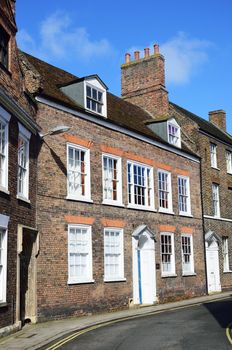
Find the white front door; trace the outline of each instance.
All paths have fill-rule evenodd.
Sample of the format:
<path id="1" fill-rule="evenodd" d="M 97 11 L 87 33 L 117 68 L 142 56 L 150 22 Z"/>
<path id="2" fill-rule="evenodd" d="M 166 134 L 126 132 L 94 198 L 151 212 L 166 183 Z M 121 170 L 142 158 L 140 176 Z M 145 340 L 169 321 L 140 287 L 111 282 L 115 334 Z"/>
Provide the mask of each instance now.
<path id="1" fill-rule="evenodd" d="M 219 263 L 218 245 L 216 241 L 214 241 L 208 246 L 206 246 L 206 255 L 207 271 L 208 291 L 210 293 L 216 292 L 220 292 L 221 290 L 220 278 Z"/>
<path id="2" fill-rule="evenodd" d="M 156 288 L 155 265 L 155 246 L 154 241 L 149 234 L 149 233 L 145 231 L 140 235 L 139 240 L 134 238 L 133 239 L 133 298 L 135 304 L 153 304 L 156 299 Z"/>

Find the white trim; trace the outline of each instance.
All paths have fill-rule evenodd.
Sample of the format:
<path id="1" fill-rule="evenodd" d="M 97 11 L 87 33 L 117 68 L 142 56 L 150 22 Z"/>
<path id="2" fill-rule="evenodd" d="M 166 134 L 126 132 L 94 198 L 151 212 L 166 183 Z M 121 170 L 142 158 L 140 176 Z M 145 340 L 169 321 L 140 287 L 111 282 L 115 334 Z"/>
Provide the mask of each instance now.
<path id="1" fill-rule="evenodd" d="M 127 160 L 127 195 L 128 203 L 127 207 L 129 208 L 140 209 L 155 211 L 154 194 L 154 168 L 145 164 L 130 160 Z M 148 180 L 145 185 L 145 189 L 144 198 L 145 204 L 138 204 L 134 203 L 134 194 L 135 196 L 134 190 L 135 186 L 134 179 L 134 166 L 137 166 L 145 168 L 145 174 L 144 176 L 146 182 L 147 178 L 147 170 L 151 171 L 150 172 L 149 177 L 149 182 L 150 186 L 148 188 Z M 131 166 L 132 173 L 131 177 L 132 179 L 131 186 L 131 202 L 129 202 L 129 190 L 128 171 L 128 167 L 129 163 Z M 149 195 L 148 197 L 149 192 L 148 191 L 150 188 L 150 205 L 148 205 L 148 201 Z"/>
<path id="2" fill-rule="evenodd" d="M 104 229 L 104 272 L 104 282 L 123 281 L 127 280 L 126 279 L 124 275 L 124 231 L 122 228 L 106 227 Z M 120 255 L 119 259 L 120 263 L 119 268 L 120 272 L 118 276 L 113 277 L 109 276 L 106 276 L 106 272 L 105 261 L 106 263 L 105 254 L 106 256 L 105 249 L 105 239 L 106 241 L 105 235 L 106 231 L 112 232 L 110 231 L 115 231 L 119 232 L 120 250 Z"/>
<path id="3" fill-rule="evenodd" d="M 159 207 L 158 211 L 161 213 L 163 213 L 174 214 L 173 209 L 172 192 L 172 181 L 171 172 L 162 169 L 158 169 L 157 171 L 158 179 L 158 203 Z M 167 174 L 167 180 L 168 196 L 168 200 L 167 198 L 168 204 L 168 208 L 166 208 L 160 207 L 160 203 L 159 192 L 160 191 L 159 186 L 159 173 L 162 173 Z"/>
<path id="4" fill-rule="evenodd" d="M 190 188 L 190 178 L 187 176 L 178 175 L 177 177 L 178 195 L 178 205 L 179 215 L 181 216 L 185 216 L 192 217 L 191 210 L 191 205 Z M 181 211 L 179 207 L 179 195 L 180 197 L 179 188 L 179 179 L 183 179 L 186 180 L 186 187 L 187 197 L 187 211 Z"/>
<path id="5" fill-rule="evenodd" d="M 174 236 L 174 232 L 160 232 L 160 252 L 161 270 L 161 277 L 175 277 L 176 275 L 175 257 L 175 253 Z M 170 261 L 171 267 L 171 271 L 163 271 L 162 253 L 162 248 L 161 236 L 171 236 L 171 247 L 172 251 L 171 256 L 171 263 Z"/>
<path id="6" fill-rule="evenodd" d="M 97 78 L 89 80 L 84 80 L 84 103 L 85 109 L 91 112 L 101 116 L 105 118 L 107 118 L 107 96 L 106 89 L 103 88 L 105 87 L 99 88 L 98 86 L 94 85 L 94 80 Z M 91 89 L 95 88 L 94 89 L 101 92 L 102 94 L 102 113 L 100 113 L 91 109 L 87 108 L 87 95 L 86 91 L 88 85 Z M 91 100 L 93 99 L 91 98 L 90 98 Z"/>
<path id="7" fill-rule="evenodd" d="M 225 218 L 212 216 L 206 215 L 204 215 L 204 218 L 209 219 L 217 220 L 222 221 L 232 222 L 232 219 Z"/>
<path id="8" fill-rule="evenodd" d="M 81 112 L 78 112 L 70 108 L 66 107 L 54 102 L 48 100 L 42 97 L 37 96 L 36 99 L 39 102 L 45 104 L 49 106 L 63 111 L 88 121 L 90 121 L 98 125 L 103 126 L 109 129 L 120 132 L 137 139 L 143 141 L 147 143 L 181 156 L 197 163 L 201 163 L 198 157 L 197 156 L 195 157 L 190 155 L 179 149 L 177 149 L 174 145 L 173 147 L 163 144 L 148 137 L 133 131 L 131 131 L 125 128 L 114 124 L 108 120 L 107 121 L 102 119 L 96 118 L 95 116 L 87 115 Z"/>
<path id="9" fill-rule="evenodd" d="M 189 275 L 193 275 L 195 274 L 194 263 L 194 259 L 193 242 L 193 238 L 192 234 L 182 233 L 181 236 L 181 244 L 182 262 L 182 275 L 185 276 Z M 190 250 L 191 248 L 190 255 L 190 271 L 184 271 L 184 266 L 186 265 L 184 261 L 183 247 L 182 244 L 182 237 L 190 238 Z"/>
<path id="10" fill-rule="evenodd" d="M 167 125 L 167 138 L 168 142 L 176 147 L 180 148 L 181 146 L 181 138 L 180 127 L 178 123 L 176 122 L 175 118 L 171 118 L 173 119 L 168 120 Z M 173 127 L 177 129 L 177 135 L 170 134 L 169 131 L 169 126 Z M 175 142 L 171 142 L 170 138 L 172 137 L 174 137 L 178 140 Z"/>
<path id="11" fill-rule="evenodd" d="M 103 199 L 102 204 L 113 205 L 119 206 L 123 206 L 122 189 L 122 162 L 121 157 L 116 156 L 111 154 L 105 153 L 103 153 L 102 156 L 102 191 Z M 110 158 L 117 161 L 116 167 L 117 169 L 117 181 L 118 179 L 117 188 L 117 200 L 109 199 L 104 199 L 104 157 L 109 158 Z"/>
<path id="12" fill-rule="evenodd" d="M 93 202 L 91 199 L 91 182 L 90 175 L 91 177 L 90 170 L 90 149 L 88 148 L 67 142 L 66 145 L 67 168 L 67 194 L 66 199 L 69 199 L 78 201 L 89 202 Z M 86 175 L 85 182 L 85 195 L 78 195 L 78 193 L 75 197 L 75 194 L 69 193 L 69 176 L 68 172 L 69 168 L 69 148 L 75 149 L 76 150 L 85 152 L 84 158 L 85 166 L 85 171 Z"/>
<path id="13" fill-rule="evenodd" d="M 0 227 L 7 229 L 8 227 L 8 225 L 10 217 L 2 214 L 0 214 Z"/>
<path id="14" fill-rule="evenodd" d="M 68 227 L 68 284 L 75 284 L 88 283 L 92 283 L 94 282 L 93 277 L 93 273 L 92 264 L 93 266 L 92 259 L 92 226 L 88 225 L 73 224 L 69 224 Z M 88 274 L 89 275 L 84 278 L 80 278 L 78 279 L 75 275 L 74 277 L 70 277 L 70 228 L 76 228 L 87 229 L 88 239 L 88 264 L 87 268 L 88 270 Z"/>
<path id="15" fill-rule="evenodd" d="M 31 137 L 31 132 L 26 129 L 20 122 L 18 122 L 19 134 L 20 134 L 29 141 Z"/>
<path id="16" fill-rule="evenodd" d="M 0 186 L 0 190 L 1 190 L 6 193 L 9 193 L 8 189 L 8 185 L 9 161 L 9 125 L 10 117 L 11 117 L 0 105 L 0 121 L 3 125 L 5 129 L 5 158 L 2 164 L 3 166 L 3 182 Z"/>

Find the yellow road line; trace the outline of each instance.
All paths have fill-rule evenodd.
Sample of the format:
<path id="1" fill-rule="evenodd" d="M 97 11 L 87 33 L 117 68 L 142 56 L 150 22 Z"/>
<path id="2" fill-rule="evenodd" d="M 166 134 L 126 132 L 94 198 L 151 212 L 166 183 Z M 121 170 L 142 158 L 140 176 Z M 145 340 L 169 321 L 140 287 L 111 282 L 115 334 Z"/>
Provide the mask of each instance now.
<path id="1" fill-rule="evenodd" d="M 227 326 L 226 331 L 226 335 L 231 345 L 232 345 L 232 339 L 230 334 L 231 326 L 232 328 L 232 323 L 231 323 Z"/>
<path id="2" fill-rule="evenodd" d="M 148 313 L 130 316 L 120 319 L 113 320 L 111 321 L 107 321 L 103 323 L 91 326 L 84 329 L 76 332 L 64 338 L 47 348 L 45 349 L 48 350 L 55 350 L 62 346 L 63 345 L 73 340 L 81 335 L 96 329 L 100 328 L 117 323 L 142 317 L 151 316 L 157 314 L 165 313 L 165 312 L 188 308 L 202 305 L 204 303 L 200 302 L 195 304 L 190 305 L 186 305 L 178 307 L 176 307 L 164 310 L 156 311 Z M 230 343 L 232 344 L 232 340 L 228 330 L 228 335 L 226 329 L 226 334 L 228 338 Z"/>

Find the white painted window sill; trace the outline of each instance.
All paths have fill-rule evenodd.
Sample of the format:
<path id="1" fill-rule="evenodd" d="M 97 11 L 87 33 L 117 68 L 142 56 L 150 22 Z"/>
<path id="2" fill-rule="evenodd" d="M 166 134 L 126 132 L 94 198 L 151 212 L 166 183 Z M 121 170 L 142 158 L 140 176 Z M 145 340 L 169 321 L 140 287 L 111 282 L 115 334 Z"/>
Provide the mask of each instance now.
<path id="1" fill-rule="evenodd" d="M 182 274 L 183 277 L 193 276 L 196 276 L 196 274 L 197 273 L 193 272 L 186 273 L 188 272 Z"/>
<path id="2" fill-rule="evenodd" d="M 93 200 L 90 198 L 79 198 L 72 196 L 66 196 L 66 199 L 69 200 L 80 202 L 93 203 Z"/>
<path id="3" fill-rule="evenodd" d="M 141 210 L 146 211 L 157 212 L 157 210 L 155 208 L 143 206 L 140 205 L 128 204 L 127 207 L 129 209 Z"/>
<path id="4" fill-rule="evenodd" d="M 220 171 L 220 168 L 216 167 L 215 167 L 211 165 L 211 168 L 216 170 Z"/>
<path id="5" fill-rule="evenodd" d="M 232 270 L 226 270 L 222 272 L 226 274 L 228 273 L 232 273 Z"/>
<path id="6" fill-rule="evenodd" d="M 113 282 L 122 282 L 126 281 L 126 278 L 117 278 L 109 279 L 111 278 L 106 278 L 105 277 L 104 282 L 108 283 Z"/>
<path id="7" fill-rule="evenodd" d="M 68 280 L 68 285 L 77 284 L 84 284 L 93 283 L 96 281 L 92 279 L 88 279 L 86 280 L 81 280 L 77 281 L 79 280 L 74 281 L 72 280 Z"/>
<path id="8" fill-rule="evenodd" d="M 0 186 L 0 192 L 2 192 L 8 195 L 11 193 L 4 187 Z"/>
<path id="9" fill-rule="evenodd" d="M 126 206 L 122 203 L 111 201 L 107 202 L 109 201 L 103 201 L 102 204 L 105 205 L 114 206 L 123 208 Z"/>
<path id="10" fill-rule="evenodd" d="M 32 202 L 28 199 L 29 198 L 24 197 L 21 195 L 17 195 L 16 198 L 29 204 Z"/>
<path id="11" fill-rule="evenodd" d="M 171 210 L 166 210 L 162 208 L 159 208 L 158 211 L 159 213 L 166 214 L 175 215 L 175 213 Z"/>
<path id="12" fill-rule="evenodd" d="M 172 273 L 168 274 L 161 274 L 162 279 L 163 278 L 176 277 L 177 277 L 177 274 L 175 273 Z"/>
<path id="13" fill-rule="evenodd" d="M 6 302 L 5 302 L 0 301 L 0 309 L 1 307 L 5 307 L 9 304 Z"/>
<path id="14" fill-rule="evenodd" d="M 188 217 L 192 217 L 194 216 L 190 213 L 180 212 L 179 213 L 180 216 Z"/>

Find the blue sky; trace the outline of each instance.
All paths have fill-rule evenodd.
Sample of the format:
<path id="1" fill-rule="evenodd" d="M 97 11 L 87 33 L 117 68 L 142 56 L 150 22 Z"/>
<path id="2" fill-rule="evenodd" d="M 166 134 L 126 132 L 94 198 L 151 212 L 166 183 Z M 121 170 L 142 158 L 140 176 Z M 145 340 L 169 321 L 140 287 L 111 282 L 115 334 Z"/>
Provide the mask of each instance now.
<path id="1" fill-rule="evenodd" d="M 170 100 L 207 119 L 209 110 L 224 109 L 227 114 L 227 129 L 232 134 L 232 23 L 231 19 L 232 7 L 232 0 L 196 0 L 192 1 L 180 0 L 167 0 L 163 1 L 145 0 L 138 2 L 127 0 L 107 1 L 79 0 L 43 0 L 37 1 L 17 0 L 18 44 L 20 48 L 48 62 L 73 73 L 80 77 L 97 73 L 115 95 L 120 95 L 120 66 L 124 61 L 125 52 L 133 53 L 136 48 L 142 51 L 146 47 L 151 47 L 155 43 L 159 43 L 161 52 L 166 58 L 166 83 Z"/>

